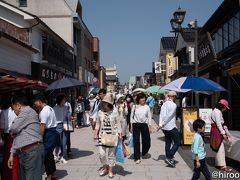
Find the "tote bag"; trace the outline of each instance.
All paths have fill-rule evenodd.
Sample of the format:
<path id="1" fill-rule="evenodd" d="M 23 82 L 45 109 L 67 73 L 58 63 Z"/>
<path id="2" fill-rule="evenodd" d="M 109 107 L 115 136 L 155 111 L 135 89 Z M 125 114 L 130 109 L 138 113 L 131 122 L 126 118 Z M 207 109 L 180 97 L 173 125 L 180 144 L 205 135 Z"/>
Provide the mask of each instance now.
<path id="1" fill-rule="evenodd" d="M 212 124 L 211 125 L 210 141 L 210 146 L 213 151 L 218 152 L 219 149 L 223 140 L 223 137 L 218 128 L 216 122 L 212 119 L 214 123 Z"/>

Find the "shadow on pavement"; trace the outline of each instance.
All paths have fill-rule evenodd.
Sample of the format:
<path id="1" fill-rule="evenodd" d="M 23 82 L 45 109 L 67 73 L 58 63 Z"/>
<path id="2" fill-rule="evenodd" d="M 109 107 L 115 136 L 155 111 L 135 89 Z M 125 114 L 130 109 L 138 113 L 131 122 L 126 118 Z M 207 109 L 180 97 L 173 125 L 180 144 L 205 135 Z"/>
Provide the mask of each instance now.
<path id="1" fill-rule="evenodd" d="M 113 168 L 113 172 L 121 176 L 126 176 L 132 174 L 132 172 L 126 171 L 125 171 L 123 167 L 119 165 L 117 165 Z"/>
<path id="2" fill-rule="evenodd" d="M 163 137 L 159 137 L 156 139 L 163 141 L 165 141 L 165 136 L 161 136 Z"/>
<path id="3" fill-rule="evenodd" d="M 55 174 L 58 179 L 62 179 L 68 175 L 67 171 L 65 170 L 57 170 Z"/>
<path id="4" fill-rule="evenodd" d="M 80 150 L 76 148 L 71 148 L 72 154 L 70 156 L 71 159 L 77 159 L 78 158 L 90 156 L 94 154 L 94 152 L 93 151 L 81 150 Z"/>

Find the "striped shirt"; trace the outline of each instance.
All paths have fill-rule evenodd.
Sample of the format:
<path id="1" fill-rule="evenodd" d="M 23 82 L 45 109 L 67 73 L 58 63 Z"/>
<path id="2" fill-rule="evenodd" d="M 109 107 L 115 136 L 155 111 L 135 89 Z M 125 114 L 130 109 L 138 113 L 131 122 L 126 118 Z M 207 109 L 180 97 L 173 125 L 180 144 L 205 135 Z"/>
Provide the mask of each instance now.
<path id="1" fill-rule="evenodd" d="M 119 133 L 121 133 L 121 126 L 119 117 L 117 111 L 113 110 L 115 111 L 107 112 L 99 111 L 96 124 L 96 129 L 99 130 L 99 145 L 102 145 L 101 140 L 102 135 L 104 132 L 108 134 Z"/>

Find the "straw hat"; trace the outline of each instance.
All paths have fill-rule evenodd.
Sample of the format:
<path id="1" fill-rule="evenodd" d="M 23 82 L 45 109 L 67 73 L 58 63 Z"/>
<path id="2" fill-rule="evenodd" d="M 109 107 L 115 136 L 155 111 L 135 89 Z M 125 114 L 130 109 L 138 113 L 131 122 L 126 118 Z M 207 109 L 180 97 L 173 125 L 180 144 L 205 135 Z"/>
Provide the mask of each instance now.
<path id="1" fill-rule="evenodd" d="M 124 97 L 124 95 L 120 94 L 119 93 L 116 97 L 116 101 L 117 103 L 119 99 Z"/>
<path id="2" fill-rule="evenodd" d="M 111 93 L 107 93 L 109 94 L 106 94 L 102 101 L 103 102 L 104 102 L 108 103 L 112 105 L 114 104 L 114 98 L 112 94 Z"/>
<path id="3" fill-rule="evenodd" d="M 174 91 L 169 91 L 167 95 L 170 96 L 177 96 L 177 93 Z"/>

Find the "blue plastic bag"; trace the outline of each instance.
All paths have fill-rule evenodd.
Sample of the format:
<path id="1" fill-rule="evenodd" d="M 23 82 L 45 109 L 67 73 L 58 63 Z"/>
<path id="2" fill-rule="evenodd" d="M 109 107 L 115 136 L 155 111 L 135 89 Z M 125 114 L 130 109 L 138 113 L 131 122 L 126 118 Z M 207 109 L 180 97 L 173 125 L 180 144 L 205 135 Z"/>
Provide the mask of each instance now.
<path id="1" fill-rule="evenodd" d="M 124 163 L 125 161 L 124 154 L 122 146 L 122 142 L 119 138 L 118 143 L 115 149 L 115 158 L 117 162 Z"/>
<path id="2" fill-rule="evenodd" d="M 129 147 L 133 148 L 134 147 L 133 136 L 131 133 L 129 143 Z"/>

